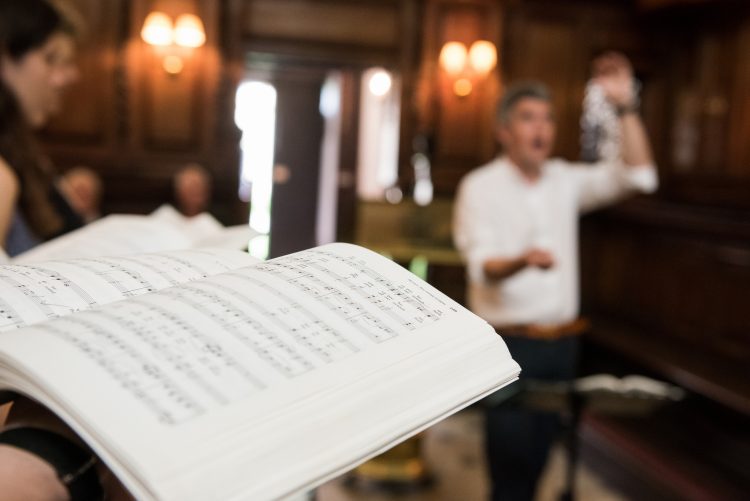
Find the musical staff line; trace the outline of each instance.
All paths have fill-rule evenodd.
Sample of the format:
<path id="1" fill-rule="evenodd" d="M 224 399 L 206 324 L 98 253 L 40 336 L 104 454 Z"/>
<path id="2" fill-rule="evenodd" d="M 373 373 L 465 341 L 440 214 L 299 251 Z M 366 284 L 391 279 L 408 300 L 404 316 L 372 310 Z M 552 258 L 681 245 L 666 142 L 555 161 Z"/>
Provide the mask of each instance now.
<path id="1" fill-rule="evenodd" d="M 218 295 L 203 290 L 199 287 L 188 286 L 178 289 L 170 289 L 163 291 L 165 296 L 174 298 L 188 305 L 201 313 L 222 327 L 249 348 L 260 358 L 286 377 L 294 377 L 310 370 L 315 366 L 292 347 L 284 343 L 270 330 L 257 319 L 252 317 L 245 312 L 237 309 Z"/>
<path id="2" fill-rule="evenodd" d="M 190 394 L 153 364 L 144 364 L 145 357 L 130 345 L 104 327 L 94 322 L 78 317 L 64 318 L 61 325 L 43 324 L 39 328 L 66 340 L 81 351 L 101 367 L 136 399 L 157 416 L 160 422 L 171 425 L 178 424 L 206 413 L 206 408 L 190 396 Z M 64 329 L 60 326 L 68 322 L 77 325 L 76 329 Z"/>
<path id="3" fill-rule="evenodd" d="M 22 317 L 19 314 L 8 302 L 0 298 L 0 331 L 12 328 L 17 328 L 24 325 Z"/>
<path id="4" fill-rule="evenodd" d="M 347 322 L 373 341 L 379 343 L 398 335 L 395 331 L 370 313 L 364 312 L 361 305 L 352 299 L 339 289 L 330 286 L 313 274 L 305 272 L 303 267 L 299 267 L 286 262 L 289 257 L 267 262 L 254 268 L 262 272 L 276 276 L 302 292 L 313 296 L 326 306 L 329 310 Z M 362 312 L 362 316 L 352 317 L 354 312 Z"/>
<path id="5" fill-rule="evenodd" d="M 327 364 L 337 358 L 334 351 L 340 351 L 341 347 L 345 347 L 346 355 L 358 352 L 359 348 L 341 333 L 329 326 L 305 307 L 295 302 L 287 295 L 272 285 L 264 283 L 253 277 L 240 272 L 235 272 L 228 275 L 247 282 L 265 291 L 269 292 L 279 300 L 284 309 L 283 314 L 290 315 L 291 311 L 304 317 L 303 321 L 293 325 L 282 320 L 280 316 L 272 315 L 270 311 L 244 295 L 235 296 L 244 303 L 256 309 L 265 317 L 269 317 L 286 332 L 290 334 L 295 340 L 313 352 Z M 229 289 L 215 283 L 207 283 L 206 285 L 222 288 L 229 293 Z M 324 338 L 325 345 L 320 342 L 313 343 L 312 339 Z M 333 344 L 326 338 L 333 337 Z"/>

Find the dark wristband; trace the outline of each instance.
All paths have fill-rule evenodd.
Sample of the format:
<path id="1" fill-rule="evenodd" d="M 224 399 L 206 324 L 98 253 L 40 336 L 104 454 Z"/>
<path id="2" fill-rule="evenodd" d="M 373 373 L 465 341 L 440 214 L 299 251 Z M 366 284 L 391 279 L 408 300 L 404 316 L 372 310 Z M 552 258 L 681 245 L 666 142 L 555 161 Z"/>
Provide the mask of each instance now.
<path id="1" fill-rule="evenodd" d="M 56 471 L 59 479 L 66 487 L 69 493 L 71 501 L 98 501 L 104 499 L 103 490 L 95 468 L 96 460 L 95 456 L 59 434 L 39 428 L 27 427 L 8 428 L 0 433 L 0 444 L 9 445 L 30 452 L 50 464 Z"/>
<path id="2" fill-rule="evenodd" d="M 4 390 L 0 390 L 0 405 L 7 404 L 5 403 L 10 403 L 17 399 L 19 396 L 18 394 L 12 391 Z"/>
<path id="3" fill-rule="evenodd" d="M 634 114 L 638 113 L 639 109 L 638 104 L 629 104 L 627 105 L 615 106 L 615 112 L 618 117 L 622 117 L 629 114 Z"/>

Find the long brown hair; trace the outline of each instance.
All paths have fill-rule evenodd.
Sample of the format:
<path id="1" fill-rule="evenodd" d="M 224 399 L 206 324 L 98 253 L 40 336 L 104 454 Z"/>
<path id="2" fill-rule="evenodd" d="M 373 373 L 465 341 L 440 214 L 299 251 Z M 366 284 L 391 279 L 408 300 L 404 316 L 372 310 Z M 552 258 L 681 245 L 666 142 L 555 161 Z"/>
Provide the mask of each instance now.
<path id="1" fill-rule="evenodd" d="M 49 160 L 42 152 L 37 141 L 14 93 L 0 79 L 0 156 L 6 161 L 17 176 L 20 186 L 18 206 L 31 228 L 39 237 L 47 238 L 61 232 L 64 223 L 51 200 L 51 192 L 54 188 L 54 175 Z M 72 22 L 65 18 L 59 9 L 46 0 L 0 0 L 0 65 L 5 59 L 18 61 L 31 51 L 40 47 L 55 33 L 62 32 L 74 35 L 75 29 Z"/>

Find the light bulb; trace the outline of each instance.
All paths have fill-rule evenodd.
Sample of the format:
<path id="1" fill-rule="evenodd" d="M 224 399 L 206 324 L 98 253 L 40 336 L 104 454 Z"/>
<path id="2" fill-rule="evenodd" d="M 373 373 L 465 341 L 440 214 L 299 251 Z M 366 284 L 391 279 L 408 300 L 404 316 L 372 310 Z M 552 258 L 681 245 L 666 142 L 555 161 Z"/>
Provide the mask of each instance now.
<path id="1" fill-rule="evenodd" d="M 440 66 L 448 73 L 454 75 L 460 74 L 463 70 L 466 63 L 467 55 L 467 51 L 465 45 L 459 42 L 448 42 L 442 46 L 439 58 Z"/>
<path id="2" fill-rule="evenodd" d="M 174 34 L 175 43 L 179 46 L 193 48 L 199 47 L 205 44 L 206 38 L 204 27 L 202 22 L 198 16 L 191 14 L 182 14 L 177 19 Z"/>
<path id="3" fill-rule="evenodd" d="M 494 43 L 484 40 L 478 40 L 473 43 L 469 51 L 469 60 L 474 70 L 480 74 L 486 74 L 494 68 L 497 62 L 497 53 Z"/>
<path id="4" fill-rule="evenodd" d="M 141 32 L 142 39 L 148 44 L 158 46 L 167 46 L 173 43 L 173 36 L 172 21 L 167 15 L 162 12 L 151 12 L 145 20 Z"/>

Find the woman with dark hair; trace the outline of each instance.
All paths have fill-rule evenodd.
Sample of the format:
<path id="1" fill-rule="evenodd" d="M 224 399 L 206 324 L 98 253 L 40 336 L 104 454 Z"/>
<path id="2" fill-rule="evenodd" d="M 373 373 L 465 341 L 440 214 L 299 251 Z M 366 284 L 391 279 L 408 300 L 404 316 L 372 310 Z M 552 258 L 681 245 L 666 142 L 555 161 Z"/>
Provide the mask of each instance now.
<path id="1" fill-rule="evenodd" d="M 54 176 L 48 160 L 41 152 L 32 132 L 45 125 L 51 116 L 60 109 L 62 93 L 78 76 L 74 62 L 75 44 L 73 24 L 56 6 L 45 0 L 0 0 L 0 246 L 13 256 L 41 241 L 79 226 L 81 222 L 56 189 Z M 19 417 L 3 429 L 8 407 L 0 391 L 0 498 L 10 500 L 53 500 L 102 499 L 102 490 L 92 454 L 76 440 L 72 433 L 48 411 L 23 398 L 14 399 L 13 412 Z"/>
<path id="2" fill-rule="evenodd" d="M 48 160 L 41 152 L 34 135 L 35 130 L 45 125 L 53 114 L 59 111 L 63 91 L 79 77 L 74 61 L 76 48 L 74 24 L 50 2 L 43 0 L 0 0 L 0 244 L 11 257 L 30 248 L 40 241 L 51 238 L 82 225 L 81 220 L 71 209 L 55 187 L 54 173 Z"/>

